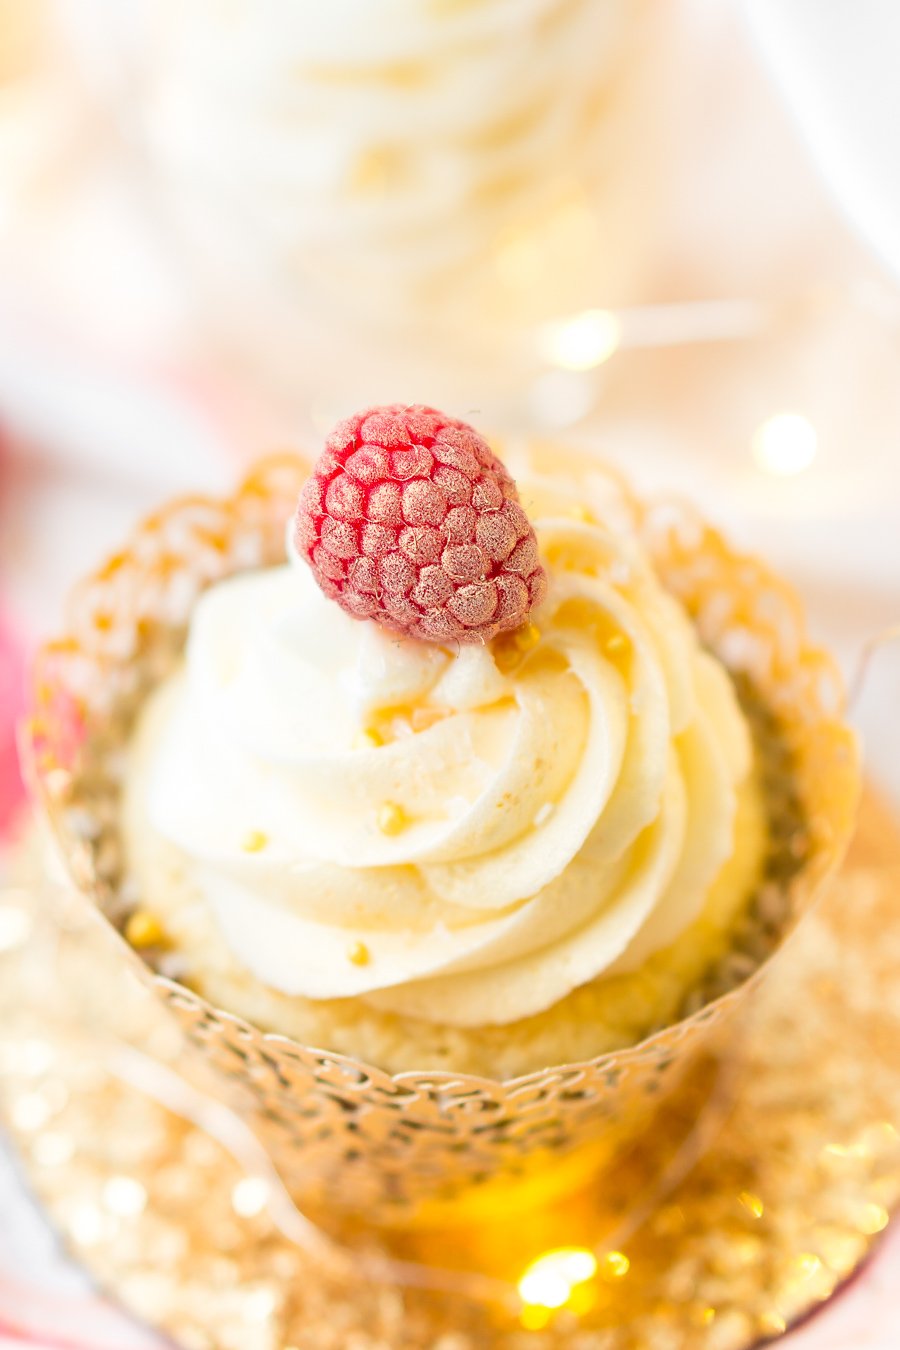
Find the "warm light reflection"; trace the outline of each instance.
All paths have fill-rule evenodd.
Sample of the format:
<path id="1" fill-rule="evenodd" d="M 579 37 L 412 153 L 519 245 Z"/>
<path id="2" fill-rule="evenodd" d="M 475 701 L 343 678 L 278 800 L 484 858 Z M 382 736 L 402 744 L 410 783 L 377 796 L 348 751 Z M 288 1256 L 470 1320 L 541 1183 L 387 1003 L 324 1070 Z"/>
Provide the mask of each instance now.
<path id="1" fill-rule="evenodd" d="M 819 1273 L 822 1269 L 822 1261 L 815 1253 L 800 1253 L 795 1262 L 796 1271 L 799 1278 L 804 1279 L 808 1279 Z"/>
<path id="2" fill-rule="evenodd" d="M 815 428 L 807 418 L 797 413 L 783 412 L 774 415 L 763 422 L 757 429 L 752 438 L 753 455 L 759 468 L 764 472 L 777 476 L 787 477 L 801 473 L 812 465 L 818 451 L 818 437 Z"/>
<path id="3" fill-rule="evenodd" d="M 103 1204 L 110 1213 L 123 1218 L 133 1218 L 142 1213 L 147 1203 L 147 1193 L 144 1187 L 137 1179 L 127 1176 L 113 1176 L 108 1179 L 103 1188 Z"/>
<path id="4" fill-rule="evenodd" d="M 536 1259 L 523 1274 L 518 1285 L 519 1294 L 527 1308 L 559 1309 L 568 1303 L 575 1287 L 591 1279 L 597 1273 L 597 1260 L 590 1250 L 578 1248 L 564 1248 L 549 1252 Z"/>
<path id="5" fill-rule="evenodd" d="M 627 1256 L 621 1251 L 608 1251 L 603 1258 L 603 1274 L 612 1279 L 621 1279 L 627 1274 L 630 1268 L 630 1262 Z"/>
<path id="6" fill-rule="evenodd" d="M 739 1194 L 739 1200 L 741 1204 L 753 1217 L 757 1219 L 761 1218 L 764 1213 L 764 1204 L 761 1198 L 750 1192 L 744 1191 Z"/>
<path id="7" fill-rule="evenodd" d="M 857 1222 L 857 1226 L 862 1233 L 872 1236 L 883 1231 L 889 1221 L 888 1211 L 882 1206 L 876 1203 L 869 1203 L 864 1206 Z"/>
<path id="8" fill-rule="evenodd" d="M 544 334 L 542 345 L 546 359 L 555 366 L 572 371 L 583 371 L 591 369 L 605 362 L 618 348 L 621 335 L 621 325 L 616 315 L 608 310 L 586 310 L 568 320 L 548 326 Z"/>
<path id="9" fill-rule="evenodd" d="M 253 1217 L 261 1213 L 268 1203 L 269 1197 L 269 1185 L 263 1178 L 248 1176 L 237 1182 L 232 1191 L 231 1201 L 233 1209 L 239 1216 L 247 1218 Z"/>

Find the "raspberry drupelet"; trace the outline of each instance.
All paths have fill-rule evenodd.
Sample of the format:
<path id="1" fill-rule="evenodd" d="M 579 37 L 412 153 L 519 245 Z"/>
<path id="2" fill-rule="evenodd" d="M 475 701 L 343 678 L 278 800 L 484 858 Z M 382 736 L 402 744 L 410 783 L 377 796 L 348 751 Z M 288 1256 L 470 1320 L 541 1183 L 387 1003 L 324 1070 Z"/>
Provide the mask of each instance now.
<path id="1" fill-rule="evenodd" d="M 547 585 L 534 530 L 520 504 L 514 480 L 483 438 L 469 425 L 423 405 L 374 407 L 341 421 L 332 432 L 301 493 L 294 524 L 294 547 L 309 563 L 321 589 L 357 619 L 372 619 L 399 633 L 430 642 L 486 643 L 500 632 L 520 627 L 545 595 Z"/>

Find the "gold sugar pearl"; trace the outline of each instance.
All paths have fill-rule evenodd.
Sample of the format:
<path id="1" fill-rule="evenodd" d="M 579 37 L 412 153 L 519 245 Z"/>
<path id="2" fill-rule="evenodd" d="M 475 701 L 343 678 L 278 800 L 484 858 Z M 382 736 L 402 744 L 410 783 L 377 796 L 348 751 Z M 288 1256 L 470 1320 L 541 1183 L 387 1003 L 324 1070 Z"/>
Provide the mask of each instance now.
<path id="1" fill-rule="evenodd" d="M 369 964 L 371 960 L 371 954 L 367 945 L 361 941 L 356 941 L 350 948 L 348 952 L 348 958 L 352 964 L 359 966 L 365 966 Z"/>
<path id="2" fill-rule="evenodd" d="M 353 741 L 353 748 L 356 750 L 366 750 L 380 748 L 385 743 L 381 733 L 374 728 L 366 728 L 357 732 Z"/>
<path id="3" fill-rule="evenodd" d="M 532 650 L 540 641 L 541 633 L 538 627 L 533 623 L 529 623 L 515 631 L 513 640 L 518 650 L 523 653 Z"/>
<path id="4" fill-rule="evenodd" d="M 394 802 L 385 802 L 379 809 L 377 819 L 378 828 L 384 835 L 393 836 L 400 834 L 409 824 L 409 817 L 402 806 Z"/>
<path id="5" fill-rule="evenodd" d="M 270 840 L 264 832 L 258 830 L 254 830 L 249 832 L 244 838 L 241 846 L 244 851 L 250 853 L 256 853 L 264 850 Z"/>
<path id="6" fill-rule="evenodd" d="M 149 911 L 137 909 L 129 917 L 125 926 L 125 936 L 130 945 L 136 948 L 145 948 L 162 944 L 165 939 L 165 932 L 159 919 Z"/>
<path id="7" fill-rule="evenodd" d="M 499 671 L 503 674 L 511 673 L 521 662 L 522 655 L 516 648 L 513 642 L 508 639 L 502 639 L 494 643 L 493 654 L 495 663 Z"/>
<path id="8" fill-rule="evenodd" d="M 493 648 L 494 661 L 502 674 L 509 674 L 518 667 L 524 655 L 533 650 L 541 640 L 541 631 L 534 623 L 529 623 L 510 633 L 504 634 L 495 641 Z"/>

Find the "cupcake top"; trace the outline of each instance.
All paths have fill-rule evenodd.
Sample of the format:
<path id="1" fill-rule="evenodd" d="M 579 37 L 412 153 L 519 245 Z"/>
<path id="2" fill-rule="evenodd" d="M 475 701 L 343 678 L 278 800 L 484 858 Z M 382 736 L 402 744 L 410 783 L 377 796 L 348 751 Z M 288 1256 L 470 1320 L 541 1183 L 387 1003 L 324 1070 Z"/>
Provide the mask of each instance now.
<path id="1" fill-rule="evenodd" d="M 741 793 L 751 771 L 751 741 L 730 680 L 721 664 L 702 649 L 687 615 L 658 581 L 635 533 L 626 500 L 611 477 L 598 469 L 572 481 L 525 453 L 506 459 L 518 482 L 518 506 L 539 550 L 540 581 L 529 585 L 533 605 L 507 626 L 498 621 L 501 586 L 482 642 L 473 623 L 452 634 L 398 631 L 375 614 L 385 591 L 373 587 L 363 618 L 316 585 L 309 528 L 289 531 L 289 562 L 221 582 L 201 597 L 192 619 L 184 667 L 154 695 L 154 732 L 144 765 L 150 824 L 180 850 L 236 958 L 262 982 L 289 995 L 320 999 L 358 997 L 384 1009 L 460 1026 L 510 1022 L 541 1011 L 597 976 L 633 970 L 692 923 L 734 849 Z M 504 560 L 485 555 L 480 585 L 500 576 L 525 534 L 518 534 Z M 514 487 L 493 508 L 515 501 Z M 314 525 L 322 535 L 322 501 Z"/>

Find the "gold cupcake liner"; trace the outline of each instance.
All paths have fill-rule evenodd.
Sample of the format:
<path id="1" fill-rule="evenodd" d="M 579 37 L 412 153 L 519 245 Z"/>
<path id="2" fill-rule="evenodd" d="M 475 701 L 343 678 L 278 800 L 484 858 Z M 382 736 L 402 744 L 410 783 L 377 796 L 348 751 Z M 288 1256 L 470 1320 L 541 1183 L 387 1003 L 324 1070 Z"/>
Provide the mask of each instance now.
<path id="1" fill-rule="evenodd" d="M 170 1010 L 225 1094 L 236 1103 L 299 1202 L 361 1211 L 385 1221 L 468 1213 L 546 1196 L 548 1189 L 573 1185 L 645 1127 L 667 1090 L 714 1053 L 724 1030 L 769 961 L 756 933 L 750 954 L 737 952 L 737 967 L 713 980 L 704 1006 L 632 1047 L 583 1063 L 558 1065 L 506 1082 L 443 1071 L 389 1074 L 363 1062 L 261 1031 L 154 971 L 123 942 L 122 953 Z M 286 455 L 263 461 L 230 500 L 185 499 L 148 518 L 125 549 L 75 591 L 68 614 L 69 636 L 44 648 L 36 665 L 35 710 L 23 740 L 32 780 L 74 883 L 120 931 L 132 907 L 117 826 L 121 755 L 139 702 L 170 667 L 183 643 L 193 603 L 205 587 L 230 574 L 281 560 L 285 527 L 308 469 L 301 459 Z M 789 824 L 770 879 L 782 898 L 777 927 L 767 946 L 780 947 L 841 858 L 852 830 L 860 785 L 855 739 L 841 719 L 841 684 L 831 660 L 807 642 L 799 605 L 791 590 L 756 559 L 734 553 L 691 509 L 669 502 L 649 507 L 627 498 L 661 578 L 692 615 L 704 640 L 768 709 L 784 754 L 770 776 L 769 795 L 790 798 Z"/>
<path id="2" fill-rule="evenodd" d="M 131 977 L 112 932 L 76 894 L 41 881 L 39 850 L 14 870 L 15 889 L 0 892 L 0 1120 L 15 1143 L 24 1174 L 67 1246 L 101 1289 L 188 1350 L 275 1350 L 387 1350 L 703 1350 L 750 1350 L 817 1309 L 872 1254 L 900 1200 L 900 998 L 900 931 L 896 925 L 900 846 L 897 816 L 869 790 L 847 864 L 791 943 L 790 979 L 765 980 L 742 1017 L 740 1047 L 717 1075 L 714 1090 L 693 1072 L 666 1098 L 660 1117 L 599 1185 L 590 1185 L 526 1216 L 494 1212 L 488 1222 L 386 1233 L 343 1222 L 339 1250 L 300 1221 L 259 1148 L 230 1112 L 182 1081 L 183 1041 L 163 1005 Z M 582 1260 L 593 1254 L 598 1272 L 556 1313 L 516 1288 L 537 1257 L 546 1266 L 574 1247 Z"/>

